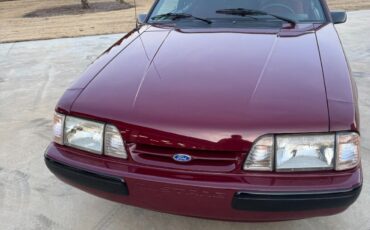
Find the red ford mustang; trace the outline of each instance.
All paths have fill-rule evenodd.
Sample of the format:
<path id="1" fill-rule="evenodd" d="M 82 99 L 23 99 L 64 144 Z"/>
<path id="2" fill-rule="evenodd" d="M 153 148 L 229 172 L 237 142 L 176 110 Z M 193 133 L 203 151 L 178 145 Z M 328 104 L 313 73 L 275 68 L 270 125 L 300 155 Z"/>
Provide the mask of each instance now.
<path id="1" fill-rule="evenodd" d="M 359 150 L 359 125 L 356 87 L 351 75 L 339 38 L 333 24 L 347 21 L 345 12 L 329 12 L 324 0 L 157 0 L 147 15 L 138 15 L 138 26 L 101 55 L 64 94 L 57 105 L 54 120 L 54 140 L 46 150 L 45 161 L 49 169 L 63 181 L 95 195 L 127 204 L 154 210 L 197 217 L 244 221 L 265 221 L 293 219 L 335 214 L 347 209 L 357 198 L 361 191 L 362 179 Z"/>

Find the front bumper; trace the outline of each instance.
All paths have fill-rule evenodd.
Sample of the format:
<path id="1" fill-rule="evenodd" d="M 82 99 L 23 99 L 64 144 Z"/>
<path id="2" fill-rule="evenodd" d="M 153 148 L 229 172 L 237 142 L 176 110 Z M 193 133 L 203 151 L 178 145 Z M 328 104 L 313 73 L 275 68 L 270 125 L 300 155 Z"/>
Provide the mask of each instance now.
<path id="1" fill-rule="evenodd" d="M 109 176 L 105 175 L 101 175 L 97 173 L 85 171 L 62 164 L 55 161 L 46 156 L 45 157 L 45 163 L 51 172 L 58 176 L 68 180 L 81 186 L 92 189 L 101 190 L 99 191 L 120 195 L 128 195 L 128 189 L 126 184 L 123 179 L 116 177 Z"/>
<path id="2" fill-rule="evenodd" d="M 232 207 L 239 210 L 258 211 L 273 211 L 277 212 L 288 211 L 303 211 L 321 209 L 327 209 L 341 207 L 349 207 L 357 198 L 361 191 L 361 186 L 348 190 L 342 190 L 338 191 L 305 193 L 306 192 L 298 193 L 258 193 L 240 192 L 235 195 L 232 202 Z"/>
<path id="3" fill-rule="evenodd" d="M 177 171 L 166 169 L 158 169 L 126 163 L 84 153 L 81 151 L 62 146 L 51 144 L 46 151 L 45 160 L 47 167 L 59 178 L 65 182 L 95 195 L 115 201 L 154 210 L 190 216 L 218 219 L 245 221 L 265 221 L 284 220 L 336 214 L 348 208 L 357 198 L 361 192 L 362 179 L 361 168 L 346 172 L 311 174 L 280 174 L 252 173 L 245 175 L 206 173 L 183 171 Z"/>

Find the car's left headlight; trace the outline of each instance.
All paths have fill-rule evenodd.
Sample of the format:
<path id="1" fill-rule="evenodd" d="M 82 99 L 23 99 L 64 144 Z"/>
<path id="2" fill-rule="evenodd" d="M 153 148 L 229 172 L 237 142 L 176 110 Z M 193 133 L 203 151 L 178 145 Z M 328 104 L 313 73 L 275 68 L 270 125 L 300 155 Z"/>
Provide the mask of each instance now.
<path id="1" fill-rule="evenodd" d="M 102 154 L 120 158 L 126 159 L 127 155 L 123 141 L 120 133 L 116 127 L 112 125 L 71 116 L 66 116 L 55 112 L 54 119 L 54 124 L 53 128 L 54 132 L 54 141 L 59 144 L 68 146 L 101 155 Z"/>
<path id="2" fill-rule="evenodd" d="M 255 142 L 244 163 L 243 169 L 249 171 L 276 171 L 280 172 L 287 171 L 309 171 L 332 170 L 340 171 L 355 168 L 360 162 L 360 155 L 359 151 L 360 145 L 360 137 L 358 133 L 352 132 L 338 132 L 336 133 L 310 134 L 274 135 L 268 135 L 261 137 Z"/>
<path id="3" fill-rule="evenodd" d="M 328 170 L 333 169 L 334 165 L 334 152 L 335 134 L 324 134 L 322 135 L 281 135 L 276 137 L 276 171 L 299 171 L 303 170 L 307 171 L 312 170 Z"/>

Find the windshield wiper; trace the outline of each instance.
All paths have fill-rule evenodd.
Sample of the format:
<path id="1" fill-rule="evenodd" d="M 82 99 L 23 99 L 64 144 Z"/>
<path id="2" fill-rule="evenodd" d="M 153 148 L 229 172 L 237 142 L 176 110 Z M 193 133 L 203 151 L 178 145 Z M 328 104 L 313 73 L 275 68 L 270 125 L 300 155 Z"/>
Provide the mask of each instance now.
<path id="1" fill-rule="evenodd" d="M 202 21 L 207 23 L 210 24 L 212 23 L 212 21 L 207 19 L 194 16 L 190 14 L 184 13 L 164 13 L 166 14 L 161 14 L 151 17 L 151 19 L 155 20 L 160 19 L 164 19 L 168 18 L 172 20 L 175 20 L 185 18 L 190 18 Z"/>
<path id="2" fill-rule="evenodd" d="M 292 19 L 291 19 L 273 14 L 268 13 L 268 12 L 257 10 L 241 8 L 232 8 L 230 9 L 221 9 L 216 11 L 216 13 L 221 14 L 232 15 L 236 15 L 246 17 L 244 16 L 259 15 L 266 15 L 271 16 L 273 17 L 289 23 L 293 25 L 294 26 L 298 23 Z"/>

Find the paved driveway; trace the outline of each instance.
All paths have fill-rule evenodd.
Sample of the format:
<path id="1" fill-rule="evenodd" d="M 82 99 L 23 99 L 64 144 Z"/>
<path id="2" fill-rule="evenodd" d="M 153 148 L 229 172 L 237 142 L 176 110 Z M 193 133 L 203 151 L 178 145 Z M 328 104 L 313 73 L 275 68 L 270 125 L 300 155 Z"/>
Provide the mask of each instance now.
<path id="1" fill-rule="evenodd" d="M 111 202 L 90 195 L 73 188 L 57 180 L 44 166 L 42 153 L 50 141 L 51 133 L 51 120 L 55 104 L 63 92 L 79 75 L 83 70 L 96 56 L 117 39 L 119 35 L 100 36 L 7 44 L 0 44 L 0 229 L 145 229 L 194 229 L 211 230 L 250 229 L 357 229 L 370 230 L 370 224 L 370 81 L 370 11 L 349 13 L 349 23 L 337 27 L 342 39 L 350 61 L 359 90 L 362 127 L 362 154 L 365 180 L 362 193 L 358 201 L 347 211 L 335 216 L 276 223 L 242 223 L 215 221 L 164 214 Z"/>

